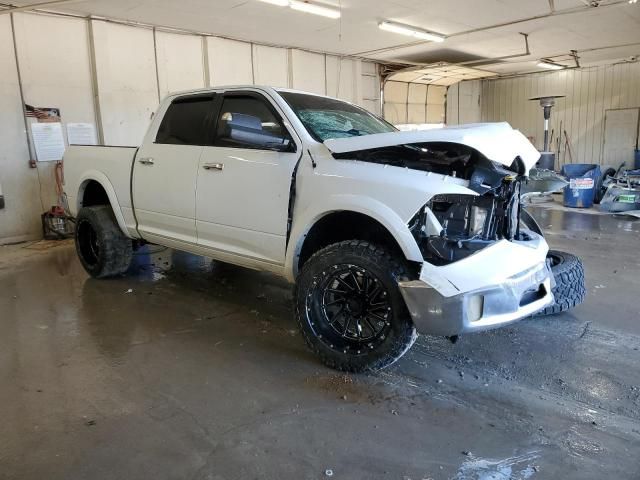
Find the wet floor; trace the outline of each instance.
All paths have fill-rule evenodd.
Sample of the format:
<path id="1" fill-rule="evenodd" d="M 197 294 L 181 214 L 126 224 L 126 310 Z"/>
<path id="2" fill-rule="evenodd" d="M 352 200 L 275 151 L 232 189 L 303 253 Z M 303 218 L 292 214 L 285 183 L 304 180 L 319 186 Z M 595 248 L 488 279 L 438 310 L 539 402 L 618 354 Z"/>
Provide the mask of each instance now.
<path id="1" fill-rule="evenodd" d="M 640 309 L 638 281 L 640 221 L 574 212 L 543 206 L 532 210 L 547 231 L 550 246 L 575 252 L 583 257 L 587 274 L 588 301 L 568 314 L 524 321 L 509 328 L 463 337 L 455 346 L 443 339 L 420 337 L 413 349 L 393 367 L 377 374 L 343 375 L 325 368 L 309 353 L 296 329 L 291 310 L 291 288 L 278 278 L 154 246 L 139 253 L 129 276 L 103 282 L 87 278 L 70 243 L 0 247 L 0 479 L 324 479 L 435 479 L 486 480 L 640 478 Z"/>

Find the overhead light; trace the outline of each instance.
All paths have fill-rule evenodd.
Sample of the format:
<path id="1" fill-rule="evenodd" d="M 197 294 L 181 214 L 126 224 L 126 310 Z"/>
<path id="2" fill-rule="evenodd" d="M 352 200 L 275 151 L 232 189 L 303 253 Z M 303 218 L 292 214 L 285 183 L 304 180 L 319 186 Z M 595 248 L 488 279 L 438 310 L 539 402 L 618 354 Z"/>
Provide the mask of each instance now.
<path id="1" fill-rule="evenodd" d="M 290 0 L 288 3 L 292 9 L 308 13 L 322 16 L 335 19 L 340 18 L 341 14 L 339 10 L 327 7 L 319 4 L 306 1 Z"/>
<path id="2" fill-rule="evenodd" d="M 268 3 L 273 5 L 285 7 L 285 6 L 289 6 L 289 0 L 258 0 L 265 3 Z"/>
<path id="3" fill-rule="evenodd" d="M 566 68 L 565 66 L 557 64 L 547 61 L 541 61 L 536 65 L 539 67 L 554 70 L 560 70 Z"/>
<path id="4" fill-rule="evenodd" d="M 637 3 L 638 0 L 629 0 L 628 2 L 629 4 L 633 4 Z"/>
<path id="5" fill-rule="evenodd" d="M 382 30 L 414 37 L 417 38 L 437 42 L 443 42 L 447 38 L 443 35 L 431 32 L 414 27 L 393 22 L 385 21 L 379 23 L 379 28 Z"/>

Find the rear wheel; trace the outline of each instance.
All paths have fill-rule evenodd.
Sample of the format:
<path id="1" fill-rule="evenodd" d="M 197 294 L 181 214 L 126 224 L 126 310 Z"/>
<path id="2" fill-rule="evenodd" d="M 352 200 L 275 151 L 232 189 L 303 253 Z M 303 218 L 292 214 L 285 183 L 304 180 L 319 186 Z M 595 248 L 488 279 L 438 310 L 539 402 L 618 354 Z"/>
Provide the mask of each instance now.
<path id="1" fill-rule="evenodd" d="M 551 269 L 555 279 L 556 284 L 552 291 L 555 300 L 553 304 L 540 311 L 535 315 L 546 315 L 557 314 L 568 310 L 582 303 L 586 296 L 584 269 L 582 262 L 579 257 L 568 253 L 555 250 L 550 250 L 547 257 L 551 264 Z"/>
<path id="2" fill-rule="evenodd" d="M 85 270 L 94 278 L 105 278 L 125 273 L 131 264 L 133 247 L 131 239 L 125 236 L 117 223 L 110 206 L 94 206 L 81 208 L 76 219 L 75 245 L 78 256 Z"/>
<path id="3" fill-rule="evenodd" d="M 398 281 L 408 278 L 404 259 L 397 258 L 386 250 L 369 242 L 352 240 L 333 244 L 317 252 L 305 264 L 296 283 L 296 317 L 305 340 L 309 346 L 327 366 L 340 370 L 355 372 L 386 367 L 402 356 L 416 340 L 416 332 L 398 287 Z"/>

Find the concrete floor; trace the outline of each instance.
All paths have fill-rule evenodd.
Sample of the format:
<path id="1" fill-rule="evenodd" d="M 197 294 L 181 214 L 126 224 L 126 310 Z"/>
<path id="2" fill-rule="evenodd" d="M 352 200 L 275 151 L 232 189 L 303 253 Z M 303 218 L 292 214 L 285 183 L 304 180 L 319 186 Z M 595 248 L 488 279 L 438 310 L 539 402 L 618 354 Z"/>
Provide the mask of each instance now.
<path id="1" fill-rule="evenodd" d="M 138 257 L 131 276 L 107 281 L 90 280 L 80 266 L 71 243 L 0 247 L 0 479 L 321 479 L 487 479 L 640 479 L 640 323 L 638 238 L 640 222 L 543 206 L 533 210 L 547 231 L 550 246 L 581 254 L 587 270 L 588 300 L 569 314 L 525 321 L 505 329 L 463 337 L 455 346 L 443 339 L 422 337 L 403 359 L 384 373 L 344 376 L 321 366 L 305 347 L 291 316 L 291 287 L 275 277 L 156 247 Z"/>

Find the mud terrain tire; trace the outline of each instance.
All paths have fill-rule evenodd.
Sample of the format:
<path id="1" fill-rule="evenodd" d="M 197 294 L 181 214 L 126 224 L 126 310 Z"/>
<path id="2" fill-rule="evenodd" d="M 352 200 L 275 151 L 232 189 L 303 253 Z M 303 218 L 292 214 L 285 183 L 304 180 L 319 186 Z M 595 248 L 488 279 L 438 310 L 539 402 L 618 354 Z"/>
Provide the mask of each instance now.
<path id="1" fill-rule="evenodd" d="M 555 300 L 553 304 L 536 313 L 536 316 L 551 315 L 564 312 L 582 303 L 586 296 L 584 269 L 582 262 L 579 257 L 568 253 L 555 250 L 550 250 L 547 256 L 551 261 L 551 269 L 555 278 L 556 285 L 552 290 Z"/>
<path id="2" fill-rule="evenodd" d="M 353 372 L 381 369 L 395 362 L 411 347 L 417 337 L 415 329 L 398 286 L 399 281 L 409 279 L 406 262 L 386 249 L 365 241 L 349 240 L 330 245 L 318 251 L 304 264 L 296 283 L 295 294 L 295 313 L 298 324 L 306 343 L 325 365 L 338 370 Z"/>
<path id="3" fill-rule="evenodd" d="M 131 263 L 133 251 L 132 240 L 124 235 L 117 222 L 110 206 L 92 206 L 81 208 L 76 219 L 75 245 L 78 256 L 85 270 L 94 278 L 105 278 L 123 274 L 127 271 Z"/>

